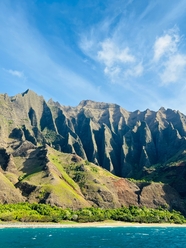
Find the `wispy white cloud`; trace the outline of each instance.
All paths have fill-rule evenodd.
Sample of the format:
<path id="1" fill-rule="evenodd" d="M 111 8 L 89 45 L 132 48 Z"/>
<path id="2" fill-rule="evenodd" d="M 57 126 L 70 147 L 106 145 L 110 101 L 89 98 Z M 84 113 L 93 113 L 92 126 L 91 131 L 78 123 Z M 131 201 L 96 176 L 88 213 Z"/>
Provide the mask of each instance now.
<path id="1" fill-rule="evenodd" d="M 143 71 L 143 65 L 139 60 L 132 52 L 129 46 L 125 45 L 125 42 L 122 43 L 119 39 L 119 35 L 117 35 L 115 31 L 112 37 L 105 39 L 101 41 L 99 39 L 100 37 L 96 35 L 96 32 L 92 29 L 90 33 L 87 36 L 83 35 L 80 42 L 80 46 L 83 52 L 89 57 L 95 61 L 103 65 L 103 71 L 108 78 L 113 82 L 121 83 L 129 77 L 138 77 L 142 75 Z M 108 25 L 108 20 L 106 22 Z"/>
<path id="2" fill-rule="evenodd" d="M 175 4 L 173 3 L 165 9 L 165 4 L 158 0 L 156 1 L 149 1 L 148 3 L 138 16 L 136 14 L 138 10 L 131 8 L 129 12 L 125 5 L 121 14 L 118 10 L 118 18 L 115 9 L 113 9 L 114 15 L 103 16 L 102 20 L 88 30 L 84 30 L 81 36 L 80 47 L 86 56 L 101 64 L 104 73 L 110 81 L 124 86 L 124 87 L 130 84 L 134 86 L 140 83 L 148 87 L 152 87 L 145 81 L 154 78 L 151 82 L 158 87 L 175 82 L 180 82 L 185 70 L 185 54 L 180 49 L 183 38 L 179 33 L 179 29 L 177 25 L 172 28 L 167 29 L 167 23 L 169 12 L 176 8 Z M 162 36 L 160 33 L 160 29 L 158 23 L 162 23 L 161 29 L 165 30 Z M 162 9 L 156 17 L 155 12 L 159 7 Z M 176 18 L 177 14 L 173 16 Z M 183 4 L 179 5 L 183 7 Z"/>
<path id="3" fill-rule="evenodd" d="M 123 49 L 119 47 L 119 46 L 109 39 L 101 43 L 101 50 L 98 51 L 98 60 L 99 60 L 104 63 L 107 67 L 111 67 L 116 63 L 128 63 L 135 62 L 135 58 L 134 56 L 130 54 L 129 48 L 127 47 Z"/>
<path id="4" fill-rule="evenodd" d="M 144 70 L 144 68 L 142 64 L 142 62 L 139 63 L 135 66 L 134 67 L 127 70 L 126 70 L 125 74 L 128 78 L 130 76 L 133 77 L 138 77 L 142 75 Z"/>
<path id="5" fill-rule="evenodd" d="M 10 70 L 4 69 L 3 70 L 10 74 L 19 78 L 24 78 L 25 77 L 23 72 L 21 71 L 14 70 L 8 69 Z"/>
<path id="6" fill-rule="evenodd" d="M 87 37 L 84 33 L 81 37 L 81 41 L 80 39 L 79 45 L 81 49 L 84 53 L 86 53 L 90 54 L 92 50 L 93 49 L 94 49 L 96 42 L 96 40 L 94 40 L 94 34 L 93 36 L 94 30 L 95 29 L 91 29 L 90 34 L 89 32 L 89 37 Z"/>
<path id="7" fill-rule="evenodd" d="M 104 14 L 102 20 L 98 23 L 94 25 L 88 30 L 83 30 L 80 36 L 79 46 L 85 55 L 95 61 L 99 66 L 107 77 L 107 82 L 110 81 L 124 86 L 130 82 L 133 78 L 140 77 L 143 73 L 143 68 L 142 59 L 139 55 L 139 52 L 136 53 L 136 49 L 133 49 L 133 42 L 128 43 L 129 39 L 125 29 L 127 25 L 125 19 L 125 13 L 128 7 L 134 1 L 125 1 L 125 3 L 118 1 L 118 4 L 112 3 L 106 16 Z M 122 4 L 122 9 L 116 7 Z"/>
<path id="8" fill-rule="evenodd" d="M 174 29 L 168 30 L 161 36 L 156 39 L 154 46 L 154 55 L 153 60 L 156 65 L 158 62 L 158 68 L 159 74 L 161 81 L 161 85 L 167 85 L 171 83 L 175 83 L 178 82 L 178 83 L 183 79 L 184 75 L 186 72 L 186 56 L 183 52 L 179 51 L 179 47 L 181 40 L 177 27 L 172 28 Z"/>
<path id="9" fill-rule="evenodd" d="M 136 57 L 131 54 L 129 47 L 127 47 L 123 48 L 123 47 L 112 40 L 108 39 L 104 41 L 100 43 L 100 48 L 97 53 L 97 57 L 99 62 L 101 62 L 104 66 L 104 73 L 110 78 L 112 82 L 120 82 L 122 77 L 122 79 L 127 76 L 132 76 L 132 73 L 126 73 L 127 69 L 126 68 L 130 68 L 132 64 L 133 68 L 136 61 Z M 135 69 L 136 71 L 135 73 L 137 77 L 139 74 L 137 71 L 139 68 L 136 67 Z M 129 69 L 128 70 L 132 71 L 133 70 Z"/>
<path id="10" fill-rule="evenodd" d="M 158 62 L 161 58 L 161 57 L 165 55 L 170 56 L 176 52 L 177 50 L 177 46 L 180 40 L 180 38 L 176 30 L 170 30 L 170 31 L 162 36 L 157 38 L 154 45 L 154 61 Z"/>
<path id="11" fill-rule="evenodd" d="M 121 68 L 117 66 L 113 67 L 105 67 L 104 72 L 106 75 L 110 77 L 113 82 L 114 82 L 117 77 L 118 79 L 118 77 L 121 72 Z"/>
<path id="12" fill-rule="evenodd" d="M 177 54 L 174 55 L 170 57 L 169 58 L 165 63 L 164 66 L 164 70 L 162 74 L 160 74 L 161 79 L 163 84 L 166 85 L 170 83 L 175 83 L 180 81 L 178 80 L 181 80 L 186 72 L 186 55 L 177 53 Z"/>

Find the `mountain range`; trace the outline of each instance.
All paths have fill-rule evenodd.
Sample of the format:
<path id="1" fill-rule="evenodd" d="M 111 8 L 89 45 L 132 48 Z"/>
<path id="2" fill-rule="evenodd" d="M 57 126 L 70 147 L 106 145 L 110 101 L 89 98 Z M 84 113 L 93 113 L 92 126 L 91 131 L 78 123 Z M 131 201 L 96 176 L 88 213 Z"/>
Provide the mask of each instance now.
<path id="1" fill-rule="evenodd" d="M 83 101 L 76 107 L 64 106 L 50 99 L 47 103 L 43 97 L 28 89 L 24 93 L 11 97 L 6 94 L 0 94 L 0 203 L 25 201 L 34 202 L 43 202 L 64 207 L 79 208 L 85 206 L 118 207 L 124 205 L 136 205 L 152 207 L 165 207 L 178 210 L 185 214 L 186 182 L 186 116 L 178 111 L 161 108 L 156 112 L 150 110 L 129 112 L 118 105 L 87 100 Z"/>

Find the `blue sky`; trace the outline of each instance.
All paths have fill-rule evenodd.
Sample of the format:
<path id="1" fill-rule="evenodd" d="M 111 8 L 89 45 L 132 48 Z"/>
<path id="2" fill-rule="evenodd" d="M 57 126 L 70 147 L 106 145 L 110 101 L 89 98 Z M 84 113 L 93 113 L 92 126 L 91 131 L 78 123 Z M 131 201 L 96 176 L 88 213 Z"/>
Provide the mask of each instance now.
<path id="1" fill-rule="evenodd" d="M 41 95 L 47 100 L 51 98 L 63 105 L 77 106 L 81 100 L 91 100 L 103 102 L 115 103 L 130 111 L 150 109 L 157 110 L 161 107 L 170 108 L 186 113 L 186 0 L 105 0 L 28 0 L 0 0 L 0 92 L 11 96 L 23 92 L 29 88 Z"/>

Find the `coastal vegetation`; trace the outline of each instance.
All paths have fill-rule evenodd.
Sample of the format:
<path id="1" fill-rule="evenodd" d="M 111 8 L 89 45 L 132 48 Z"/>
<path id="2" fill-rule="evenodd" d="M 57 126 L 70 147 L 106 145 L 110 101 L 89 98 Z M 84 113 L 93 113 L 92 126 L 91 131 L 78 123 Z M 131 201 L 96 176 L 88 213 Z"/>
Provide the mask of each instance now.
<path id="1" fill-rule="evenodd" d="M 162 208 L 154 209 L 143 207 L 129 206 L 131 207 L 123 207 L 115 209 L 108 209 L 89 207 L 91 208 L 84 208 L 77 210 L 69 209 L 65 209 L 55 206 L 51 206 L 46 204 L 30 203 L 18 203 L 16 204 L 0 204 L 0 221 L 29 222 L 52 222 L 59 223 L 65 220 L 68 221 L 73 221 L 82 223 L 91 222 L 97 222 L 107 220 L 111 220 L 128 222 L 149 223 L 170 223 L 181 224 L 186 223 L 185 217 L 179 212 L 175 210 L 171 211 Z"/>

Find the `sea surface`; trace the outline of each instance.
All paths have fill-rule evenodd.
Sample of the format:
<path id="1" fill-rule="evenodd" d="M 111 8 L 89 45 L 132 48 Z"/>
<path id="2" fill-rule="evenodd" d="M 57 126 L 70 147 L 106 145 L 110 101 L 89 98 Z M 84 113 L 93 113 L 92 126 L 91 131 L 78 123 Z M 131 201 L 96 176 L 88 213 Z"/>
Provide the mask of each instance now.
<path id="1" fill-rule="evenodd" d="M 0 228 L 0 248 L 32 248 L 30 247 L 39 248 L 95 248 L 114 248 L 118 247 L 131 248 L 141 248 L 145 247 L 154 248 L 169 248 L 178 247 L 182 248 L 186 247 L 186 227 L 179 227 L 175 228 L 171 227 L 105 227 L 76 228 L 71 227 L 69 228 Z"/>

